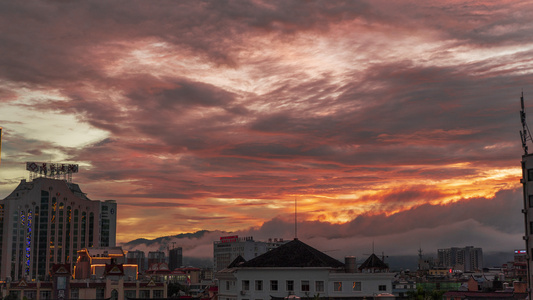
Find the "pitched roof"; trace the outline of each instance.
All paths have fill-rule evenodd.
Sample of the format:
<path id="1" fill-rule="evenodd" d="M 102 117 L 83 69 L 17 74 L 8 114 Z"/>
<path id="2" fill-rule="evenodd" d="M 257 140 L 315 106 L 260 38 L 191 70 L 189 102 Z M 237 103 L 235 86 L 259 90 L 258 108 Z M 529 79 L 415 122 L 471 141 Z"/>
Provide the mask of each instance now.
<path id="1" fill-rule="evenodd" d="M 230 264 L 227 268 L 232 268 L 240 266 L 243 263 L 247 261 L 240 255 L 238 255 Z"/>
<path id="2" fill-rule="evenodd" d="M 380 259 L 373 253 L 373 254 L 364 261 L 358 269 L 360 270 L 367 269 L 389 269 L 389 267 Z"/>
<path id="3" fill-rule="evenodd" d="M 239 267 L 245 268 L 270 267 L 320 267 L 339 268 L 344 267 L 344 264 L 337 260 L 302 242 L 296 239 L 284 244 L 259 256 L 241 264 Z"/>

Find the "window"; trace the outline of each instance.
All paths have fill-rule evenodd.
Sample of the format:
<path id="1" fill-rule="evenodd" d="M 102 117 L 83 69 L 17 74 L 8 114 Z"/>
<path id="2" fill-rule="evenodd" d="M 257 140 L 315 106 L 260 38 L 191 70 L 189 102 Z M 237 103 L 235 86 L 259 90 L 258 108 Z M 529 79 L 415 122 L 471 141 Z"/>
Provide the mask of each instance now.
<path id="1" fill-rule="evenodd" d="M 134 290 L 125 290 L 124 292 L 125 298 L 136 298 L 136 291 Z"/>
<path id="2" fill-rule="evenodd" d="M 386 291 L 387 289 L 386 285 L 379 285 L 378 288 L 379 291 Z"/>
<path id="3" fill-rule="evenodd" d="M 96 298 L 99 299 L 104 299 L 105 294 L 105 290 L 102 288 L 97 288 L 96 291 Z"/>
<path id="4" fill-rule="evenodd" d="M 529 234 L 532 234 L 533 232 L 533 222 L 530 222 L 530 229 L 529 227 L 530 231 Z"/>
<path id="5" fill-rule="evenodd" d="M 163 298 L 163 290 L 154 290 L 153 293 L 153 298 Z"/>
<path id="6" fill-rule="evenodd" d="M 24 290 L 24 298 L 29 299 L 36 299 L 36 294 L 37 296 L 36 290 Z"/>
<path id="7" fill-rule="evenodd" d="M 45 299 L 50 299 L 51 297 L 51 291 L 40 291 L 40 299 L 47 300 Z"/>
<path id="8" fill-rule="evenodd" d="M 318 292 L 324 292 L 324 281 L 316 281 L 315 284 L 315 291 Z"/>
<path id="9" fill-rule="evenodd" d="M 361 291 L 361 282 L 353 282 L 352 289 L 352 291 Z"/>
<path id="10" fill-rule="evenodd" d="M 270 290 L 273 291 L 277 291 L 278 289 L 278 281 L 276 280 L 271 280 L 270 283 Z"/>
<path id="11" fill-rule="evenodd" d="M 139 298 L 150 298 L 150 290 L 140 290 L 139 293 Z"/>
<path id="12" fill-rule="evenodd" d="M 263 289 L 263 281 L 261 280 L 256 280 L 255 283 L 255 290 L 258 291 L 262 291 Z"/>
<path id="13" fill-rule="evenodd" d="M 242 283 L 242 290 L 246 290 L 246 291 L 250 289 L 250 284 L 248 280 L 243 280 Z"/>
<path id="14" fill-rule="evenodd" d="M 294 291 L 294 281 L 292 280 L 287 280 L 286 283 L 286 287 L 287 291 Z"/>
<path id="15" fill-rule="evenodd" d="M 79 299 L 79 289 L 71 289 L 70 292 L 71 296 L 70 294 L 70 299 Z"/>
<path id="16" fill-rule="evenodd" d="M 529 207 L 532 208 L 533 208 L 533 195 L 529 195 Z"/>
<path id="17" fill-rule="evenodd" d="M 306 292 L 306 291 L 310 291 L 310 284 L 308 280 L 302 280 L 301 283 L 301 291 Z"/>
<path id="18" fill-rule="evenodd" d="M 342 282 L 334 282 L 334 291 L 342 291 Z"/>
<path id="19" fill-rule="evenodd" d="M 228 281 L 230 280 L 226 281 L 226 286 L 225 284 L 227 292 L 229 289 L 230 291 L 230 281 Z"/>
<path id="20" fill-rule="evenodd" d="M 528 169 L 528 181 L 533 181 L 533 169 Z"/>

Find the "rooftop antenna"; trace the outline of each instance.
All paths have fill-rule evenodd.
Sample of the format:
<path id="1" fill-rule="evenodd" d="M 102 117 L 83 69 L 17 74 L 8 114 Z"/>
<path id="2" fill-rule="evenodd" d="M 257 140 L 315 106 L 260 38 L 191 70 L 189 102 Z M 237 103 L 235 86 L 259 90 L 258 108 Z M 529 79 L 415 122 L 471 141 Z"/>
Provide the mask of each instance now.
<path id="1" fill-rule="evenodd" d="M 520 133 L 522 144 L 522 146 L 524 150 L 524 155 L 528 155 L 528 150 L 527 141 L 532 141 L 533 143 L 533 140 L 526 122 L 526 116 L 524 103 L 523 90 L 520 98 L 521 102 L 521 109 L 520 113 L 521 121 L 523 129 Z"/>

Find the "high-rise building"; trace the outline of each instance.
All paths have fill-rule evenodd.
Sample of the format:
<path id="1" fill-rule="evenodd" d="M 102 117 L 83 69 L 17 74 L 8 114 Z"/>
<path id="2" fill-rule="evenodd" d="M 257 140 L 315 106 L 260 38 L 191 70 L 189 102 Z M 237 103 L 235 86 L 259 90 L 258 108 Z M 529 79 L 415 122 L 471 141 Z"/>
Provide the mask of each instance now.
<path id="1" fill-rule="evenodd" d="M 524 203 L 524 209 L 521 211 L 524 213 L 525 225 L 525 234 L 524 238 L 527 252 L 528 286 L 532 287 L 533 281 L 533 213 L 533 154 L 522 155 L 522 169 L 523 173 L 521 181 L 523 183 Z"/>
<path id="2" fill-rule="evenodd" d="M 220 241 L 215 241 L 213 245 L 214 247 L 214 263 L 213 268 L 215 273 L 229 266 L 233 260 L 240 256 L 246 260 L 249 260 L 280 246 L 286 243 L 283 239 L 269 239 L 268 242 L 254 241 L 253 237 L 240 237 L 236 236 L 230 236 L 220 237 Z"/>
<path id="3" fill-rule="evenodd" d="M 72 270 L 77 258 L 77 252 L 83 248 L 94 247 L 114 247 L 116 242 L 116 217 L 117 205 L 114 200 L 100 201 L 92 201 L 83 193 L 78 185 L 64 180 L 41 177 L 28 181 L 24 180 L 4 199 L 0 201 L 0 280 L 10 279 L 14 280 L 22 278 L 44 280 L 54 264 L 69 264 Z"/>
<path id="4" fill-rule="evenodd" d="M 174 270 L 183 266 L 183 262 L 182 247 L 178 247 L 169 250 L 169 268 L 170 270 Z"/>
<path id="5" fill-rule="evenodd" d="M 533 154 L 528 154 L 528 147 L 527 143 L 533 141 L 533 138 L 526 122 L 526 117 L 523 93 L 522 92 L 521 101 L 521 107 L 520 116 L 523 129 L 520 133 L 522 145 L 524 152 L 521 163 L 522 173 L 522 177 L 520 181 L 523 186 L 523 207 L 522 211 L 524 219 L 524 229 L 525 229 L 523 238 L 525 242 L 526 251 L 527 287 L 529 300 L 533 298 L 533 221 Z"/>
<path id="6" fill-rule="evenodd" d="M 149 250 L 147 260 L 148 258 L 148 268 L 149 268 L 154 264 L 162 263 L 166 263 L 166 261 L 165 252 L 159 251 L 150 251 Z"/>
<path id="7" fill-rule="evenodd" d="M 443 267 L 450 268 L 467 272 L 479 270 L 483 270 L 483 253 L 481 248 L 475 248 L 472 246 L 466 246 L 468 247 L 461 248 L 455 247 L 443 249 L 438 249 L 438 264 Z"/>
<path id="8" fill-rule="evenodd" d="M 132 251 L 128 251 L 126 255 L 126 260 L 128 264 L 134 264 L 138 265 L 138 268 L 139 272 L 143 272 L 147 269 L 145 261 L 145 253 L 142 251 L 138 250 L 134 250 Z"/>

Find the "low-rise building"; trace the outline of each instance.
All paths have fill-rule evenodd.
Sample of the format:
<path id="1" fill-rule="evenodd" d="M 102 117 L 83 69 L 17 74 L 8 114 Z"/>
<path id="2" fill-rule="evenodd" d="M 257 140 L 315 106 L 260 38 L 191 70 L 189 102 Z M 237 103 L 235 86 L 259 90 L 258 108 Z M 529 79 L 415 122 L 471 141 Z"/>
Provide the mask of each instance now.
<path id="1" fill-rule="evenodd" d="M 360 299 L 381 295 L 392 295 L 392 281 L 394 274 L 389 272 L 388 267 L 375 255 L 371 256 L 359 269 L 355 268 L 355 257 L 347 257 L 346 264 L 339 261 L 294 238 L 294 240 L 289 242 L 253 259 L 246 261 L 241 257 L 237 259 L 227 268 L 214 275 L 219 281 L 218 296 L 220 300 L 274 299 L 288 297 L 313 297 L 343 299 Z"/>
<path id="2" fill-rule="evenodd" d="M 167 286 L 166 282 L 158 282 L 154 280 L 140 280 L 130 279 L 120 274 L 120 272 L 111 271 L 115 265 L 108 269 L 112 272 L 106 272 L 102 278 L 97 278 L 93 277 L 82 279 L 72 279 L 68 264 L 57 264 L 52 267 L 51 276 L 52 280 L 48 281 L 28 281 L 22 280 L 3 283 L 1 297 L 11 296 L 17 299 L 33 299 L 37 300 L 60 299 L 109 299 L 113 300 L 132 299 L 142 299 L 163 298 L 167 298 Z"/>

